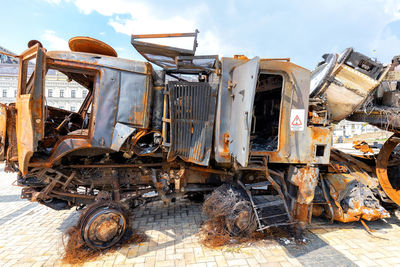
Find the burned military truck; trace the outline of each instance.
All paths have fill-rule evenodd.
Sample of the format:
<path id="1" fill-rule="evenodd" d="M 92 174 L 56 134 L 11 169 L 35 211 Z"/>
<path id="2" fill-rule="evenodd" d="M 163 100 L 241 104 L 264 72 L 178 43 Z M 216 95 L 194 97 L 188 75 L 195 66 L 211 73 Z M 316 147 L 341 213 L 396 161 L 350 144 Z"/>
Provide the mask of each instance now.
<path id="1" fill-rule="evenodd" d="M 75 206 L 85 208 L 79 221 L 82 238 L 92 248 L 107 248 L 119 241 L 129 225 L 128 208 L 144 202 L 146 193 L 153 191 L 166 203 L 173 201 L 176 195 L 211 191 L 223 184 L 228 184 L 241 192 L 238 201 L 246 200 L 245 217 L 234 209 L 227 229 L 234 234 L 242 231 L 261 230 L 274 226 L 293 225 L 300 231 L 311 220 L 314 192 L 321 174 L 329 164 L 332 134 L 327 110 L 320 99 L 309 97 L 311 72 L 285 59 L 251 59 L 241 56 L 219 58 L 215 55 L 196 55 L 197 31 L 193 33 L 172 34 L 132 35 L 131 45 L 149 62 L 144 62 L 119 58 L 113 49 L 100 41 L 85 37 L 78 37 L 70 40 L 71 51 L 47 51 L 37 42 L 19 56 L 19 83 L 15 105 L 1 106 L 1 128 L 2 154 L 9 168 L 18 172 L 18 183 L 23 186 L 21 197 L 38 202 L 55 209 L 65 209 Z M 57 70 L 87 89 L 88 93 L 79 111 L 72 112 L 47 105 L 44 81 L 48 70 Z M 194 39 L 193 49 L 183 49 L 146 42 L 142 39 L 187 37 Z M 28 66 L 34 66 L 33 74 L 28 75 Z"/>

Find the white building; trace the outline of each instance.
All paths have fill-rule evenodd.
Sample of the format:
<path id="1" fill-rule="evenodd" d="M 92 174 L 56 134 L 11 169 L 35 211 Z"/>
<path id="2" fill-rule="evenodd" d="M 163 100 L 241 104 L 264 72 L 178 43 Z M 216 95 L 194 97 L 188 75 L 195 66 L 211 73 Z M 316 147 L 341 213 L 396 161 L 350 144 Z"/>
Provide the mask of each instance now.
<path id="1" fill-rule="evenodd" d="M 46 75 L 45 88 L 45 97 L 47 105 L 68 110 L 75 112 L 78 111 L 81 104 L 88 92 L 88 90 L 74 81 L 68 81 L 67 77 L 61 73 L 55 70 L 49 70 Z M 15 58 L 3 55 L 0 54 L 0 103 L 8 103 L 15 102 L 18 82 L 18 62 Z M 0 46 L 0 51 L 3 51 L 7 53 L 12 54 L 11 52 L 1 47 Z M 32 74 L 33 64 L 32 67 L 28 69 L 28 75 Z"/>
<path id="2" fill-rule="evenodd" d="M 383 132 L 385 132 L 376 127 L 363 122 L 353 122 L 344 120 L 335 125 L 333 132 L 334 141 L 335 140 L 340 137 L 345 138 L 350 138 L 366 133 Z"/>

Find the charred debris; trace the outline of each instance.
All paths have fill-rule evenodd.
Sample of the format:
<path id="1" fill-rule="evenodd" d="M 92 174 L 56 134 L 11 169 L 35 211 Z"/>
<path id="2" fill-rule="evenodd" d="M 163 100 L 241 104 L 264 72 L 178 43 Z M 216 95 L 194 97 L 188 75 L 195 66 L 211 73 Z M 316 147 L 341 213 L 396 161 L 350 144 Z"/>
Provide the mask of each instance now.
<path id="1" fill-rule="evenodd" d="M 211 193 L 204 205 L 204 211 L 223 224 L 230 235 L 244 236 L 273 227 L 290 226 L 300 235 L 313 216 L 325 216 L 331 220 L 346 222 L 387 218 L 389 214 L 383 203 L 400 204 L 398 168 L 400 157 L 396 148 L 399 141 L 400 79 L 399 60 L 395 57 L 392 63 L 384 65 L 349 48 L 340 54 L 327 54 L 313 72 L 294 64 L 287 58 L 271 59 L 237 56 L 220 58 L 216 55 L 196 55 L 197 33 L 132 35 L 131 44 L 148 61 L 144 62 L 119 58 L 113 48 L 102 42 L 88 37 L 76 37 L 69 40 L 70 51 L 48 51 L 37 41 L 30 42 L 28 49 L 19 56 L 19 80 L 16 103 L 0 107 L 1 158 L 5 160 L 7 169 L 18 173 L 18 183 L 22 188 L 21 197 L 58 210 L 76 207 L 85 209 L 79 221 L 78 233 L 87 246 L 97 249 L 109 248 L 121 239 L 129 227 L 129 209 L 147 202 L 148 192 L 155 192 L 166 203 L 173 201 L 177 195 Z M 394 133 L 375 157 L 349 155 L 332 148 L 332 125 L 344 119 L 366 122 Z M 88 90 L 86 98 L 77 113 L 47 105 L 45 95 L 45 77 L 49 70 L 59 71 Z M 192 49 L 184 49 L 143 41 L 155 38 L 193 38 Z M 35 68 L 30 74 L 28 66 Z"/>

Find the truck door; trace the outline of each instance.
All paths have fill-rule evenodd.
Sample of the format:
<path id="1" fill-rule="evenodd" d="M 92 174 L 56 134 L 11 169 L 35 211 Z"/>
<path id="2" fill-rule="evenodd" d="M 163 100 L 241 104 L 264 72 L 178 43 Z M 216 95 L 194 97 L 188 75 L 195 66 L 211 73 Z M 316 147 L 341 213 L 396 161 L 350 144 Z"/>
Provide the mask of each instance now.
<path id="1" fill-rule="evenodd" d="M 233 158 L 243 167 L 247 167 L 250 147 L 249 140 L 250 142 L 250 135 L 252 120 L 253 105 L 254 99 L 258 76 L 259 62 L 259 58 L 256 57 L 251 60 L 241 65 L 234 67 L 231 73 L 231 77 L 230 81 L 232 108 L 231 112 L 230 137 L 229 151 Z"/>
<path id="2" fill-rule="evenodd" d="M 44 137 L 44 87 L 45 65 L 45 50 L 37 44 L 24 52 L 20 55 L 18 87 L 16 102 L 17 114 L 17 122 L 16 126 L 17 130 L 18 160 L 19 168 L 23 175 L 27 174 L 29 160 L 37 147 L 38 141 Z"/>

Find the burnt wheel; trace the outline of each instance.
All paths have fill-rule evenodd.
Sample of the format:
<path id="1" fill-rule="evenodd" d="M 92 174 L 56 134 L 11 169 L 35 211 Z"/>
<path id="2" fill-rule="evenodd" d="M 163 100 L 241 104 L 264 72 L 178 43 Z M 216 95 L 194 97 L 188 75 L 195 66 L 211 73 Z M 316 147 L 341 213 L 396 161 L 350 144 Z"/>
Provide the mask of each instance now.
<path id="1" fill-rule="evenodd" d="M 213 192 L 205 201 L 203 205 L 203 212 L 208 215 L 212 219 L 222 218 L 224 221 L 226 231 L 232 236 L 246 236 L 254 232 L 257 228 L 257 221 L 249 198 L 241 186 L 235 183 L 226 183 L 217 188 Z"/>
<path id="2" fill-rule="evenodd" d="M 79 226 L 82 238 L 88 246 L 94 249 L 105 249 L 111 247 L 121 240 L 128 228 L 129 222 L 129 213 L 127 209 L 120 204 L 113 202 L 103 202 L 94 204 L 87 209 L 81 216 L 79 220 Z"/>
<path id="3" fill-rule="evenodd" d="M 246 200 L 242 201 L 236 202 L 230 213 L 226 216 L 225 220 L 226 228 L 231 235 L 236 236 L 246 236 L 252 234 L 257 228 L 257 224 L 251 203 L 251 202 Z"/>

